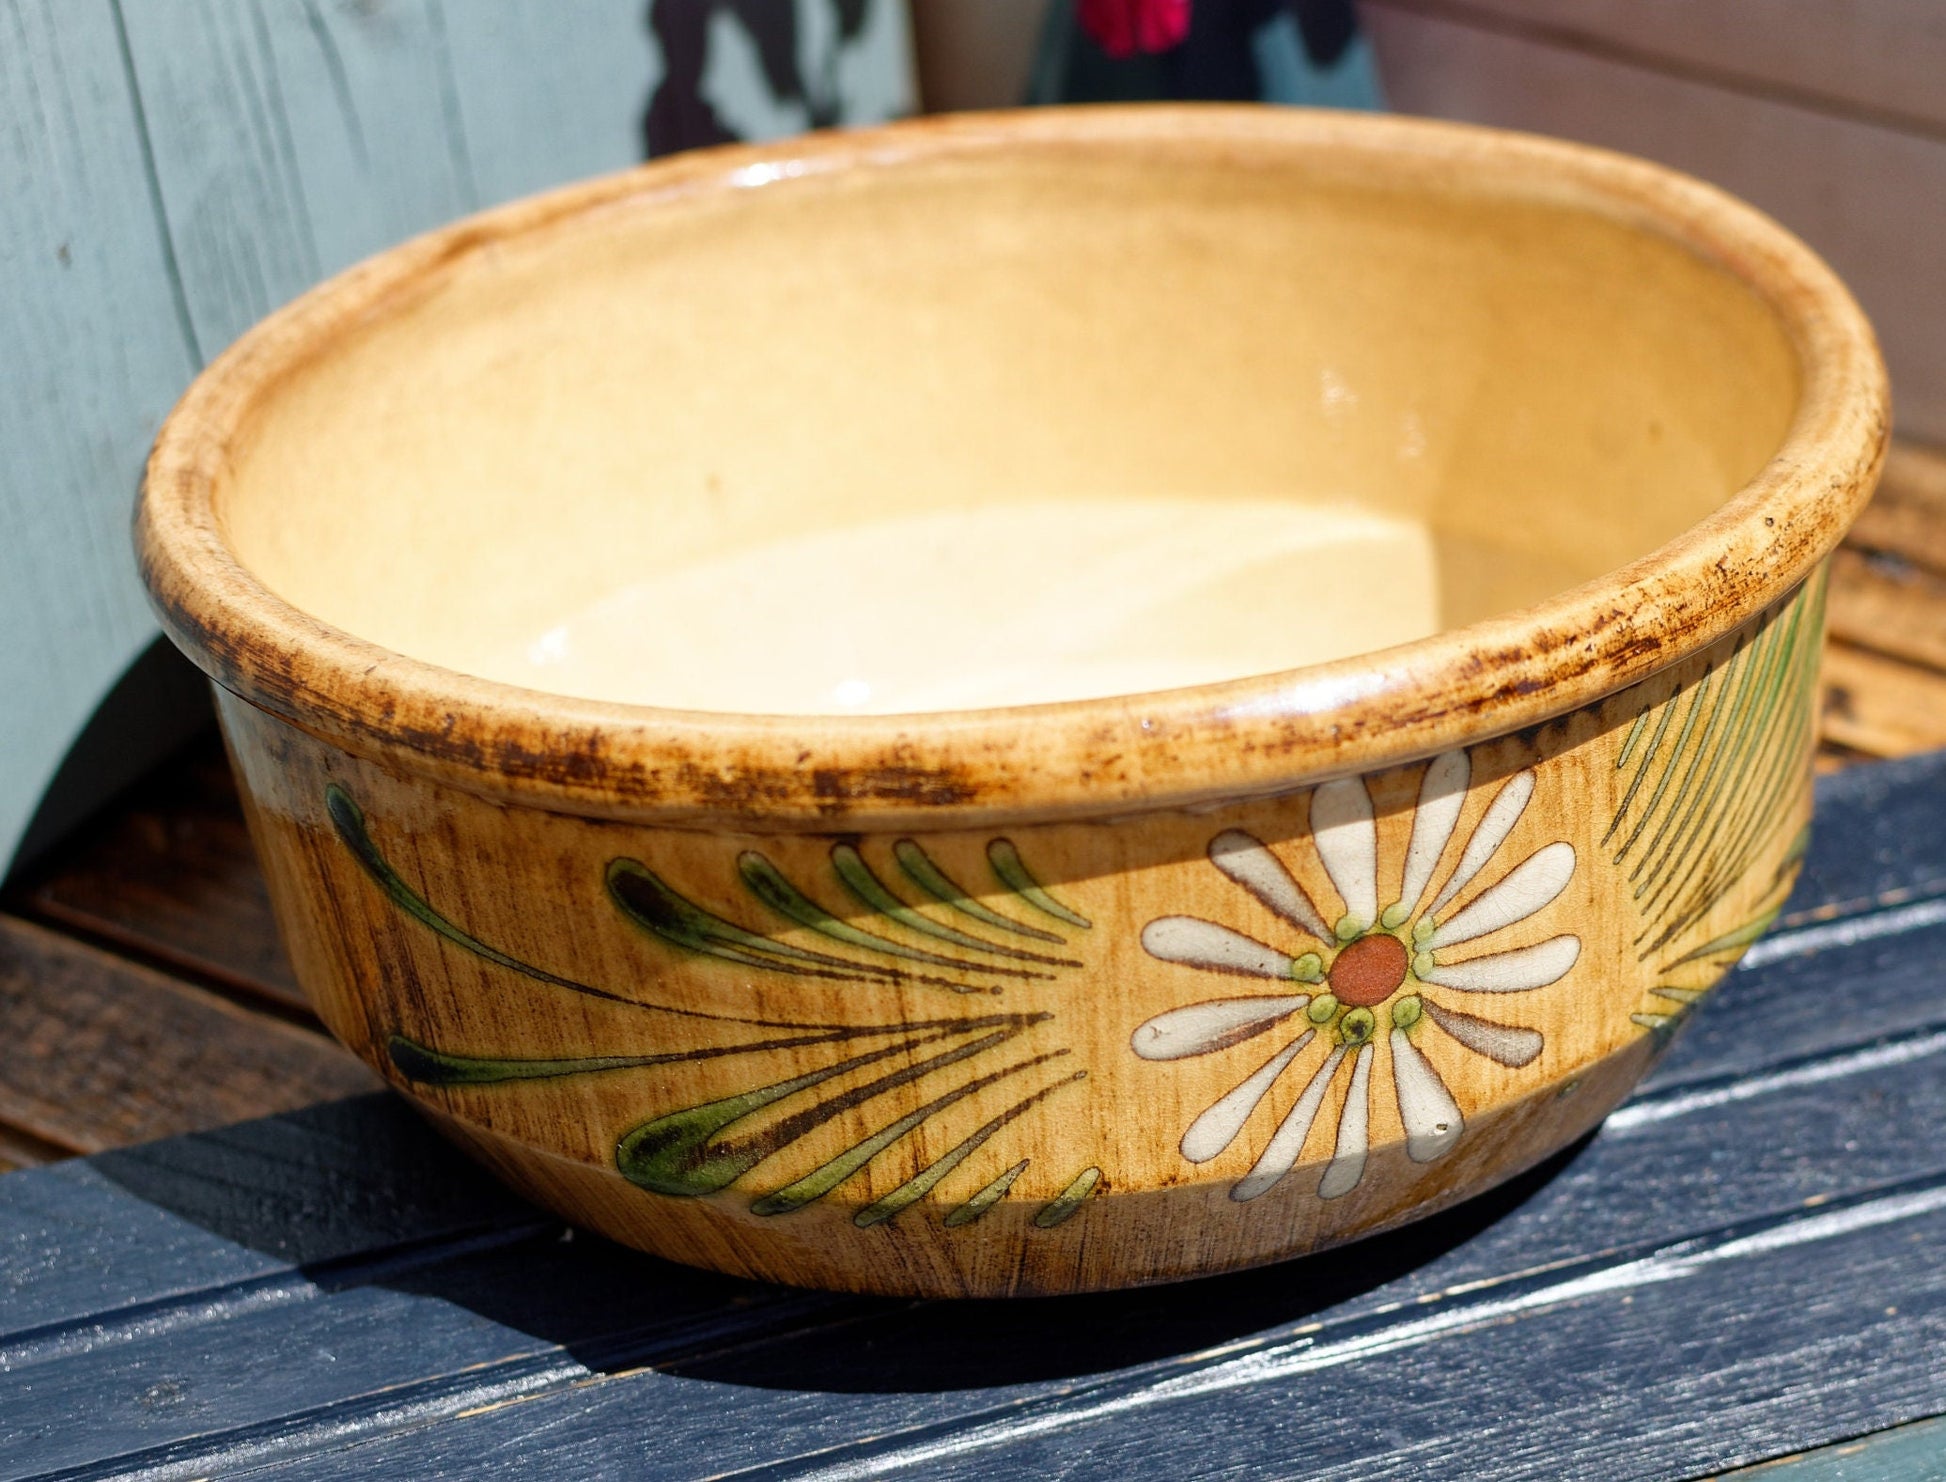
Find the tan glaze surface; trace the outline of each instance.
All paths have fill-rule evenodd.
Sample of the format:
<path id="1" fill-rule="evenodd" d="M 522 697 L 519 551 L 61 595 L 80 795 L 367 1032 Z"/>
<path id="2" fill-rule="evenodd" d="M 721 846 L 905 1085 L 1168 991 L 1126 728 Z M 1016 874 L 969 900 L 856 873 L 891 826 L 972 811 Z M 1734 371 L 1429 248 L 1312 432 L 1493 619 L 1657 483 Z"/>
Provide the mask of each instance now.
<path id="1" fill-rule="evenodd" d="M 1340 505 L 1180 498 L 1139 500 L 1044 501 L 896 516 L 743 546 L 635 581 L 555 619 L 523 641 L 456 666 L 484 676 L 566 695 L 683 709 L 801 714 L 892 714 L 1112 696 L 1268 673 L 1418 639 L 1456 621 L 1440 580 L 1440 551 L 1423 524 Z M 1543 570 L 1533 582 L 1536 599 L 1561 585 Z M 1481 551 L 1479 560 L 1510 586 L 1506 565 Z"/>
<path id="2" fill-rule="evenodd" d="M 1197 107 L 970 117 L 681 159 L 502 209 L 388 253 L 312 293 L 244 338 L 194 386 L 159 440 L 142 514 L 145 568 L 168 627 L 219 679 L 306 726 L 502 799 L 710 827 L 761 809 L 766 826 L 917 827 L 940 806 L 1012 820 L 1273 793 L 1308 775 L 1407 759 L 1599 698 L 1727 632 L 1812 569 L 1868 494 L 1882 453 L 1886 389 L 1869 332 L 1844 290 L 1796 240 L 1720 193 L 1657 168 L 1578 147 L 1411 120 Z M 1444 535 L 1527 543 L 1590 579 L 1542 603 L 1385 653 L 1227 685 L 1048 708 L 1027 733 L 1008 712 L 952 712 L 909 727 L 862 717 L 725 719 L 526 694 L 403 656 L 476 617 L 517 636 L 640 571 L 643 550 L 695 555 L 708 535 L 817 523 L 832 499 L 881 508 L 1022 497 L 1321 490 L 1428 512 Z"/>
<path id="3" fill-rule="evenodd" d="M 1279 800 L 1109 822 L 855 838 L 703 834 L 480 806 L 466 796 L 349 756 L 226 696 L 223 713 L 296 967 L 326 1024 L 519 1188 L 606 1234 L 676 1259 L 804 1285 L 988 1296 L 1101 1288 L 1227 1269 L 1338 1243 L 1421 1215 L 1507 1177 L 1583 1133 L 1625 1096 L 1695 1001 L 1744 950 L 1787 895 L 1804 845 L 1822 578 L 1796 604 L 1657 679 L 1537 730 Z M 984 918 L 941 904 L 925 885 L 927 865 L 976 896 Z M 897 920 L 850 886 L 859 868 L 916 912 Z M 794 922 L 791 897 L 828 909 L 835 931 Z M 1010 850 L 1042 889 L 1009 886 Z"/>
<path id="4" fill-rule="evenodd" d="M 1771 919 L 1802 851 L 1826 557 L 1877 475 L 1886 403 L 1870 335 L 1838 284 L 1776 228 L 1700 185 L 1589 151 L 1441 126 L 1248 110 L 1156 110 L 984 119 L 694 158 L 513 208 L 379 259 L 268 322 L 199 381 L 157 447 L 142 517 L 144 565 L 170 628 L 213 675 L 274 901 L 301 980 L 328 1026 L 514 1183 L 600 1231 L 676 1258 L 796 1282 L 879 1291 L 994 1295 L 1099 1288 L 1229 1268 L 1351 1240 L 1485 1188 L 1569 1142 L 1621 1099 L 1696 999 Z M 640 574 L 657 530 L 672 564 L 820 522 L 1046 497 L 1308 498 L 1327 488 L 1435 531 L 1572 564 L 1583 584 L 1535 605 L 1377 653 L 1261 679 L 1127 698 L 924 717 L 765 718 L 658 711 L 516 690 L 379 648 L 510 634 Z M 1468 561 L 1485 612 L 1506 562 Z"/>

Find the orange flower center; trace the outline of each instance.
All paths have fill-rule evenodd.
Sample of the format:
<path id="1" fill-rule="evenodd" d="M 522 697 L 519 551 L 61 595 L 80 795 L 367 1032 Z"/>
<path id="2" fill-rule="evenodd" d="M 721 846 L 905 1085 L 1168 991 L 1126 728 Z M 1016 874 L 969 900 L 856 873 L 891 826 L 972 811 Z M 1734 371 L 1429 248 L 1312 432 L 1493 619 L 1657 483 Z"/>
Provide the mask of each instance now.
<path id="1" fill-rule="evenodd" d="M 1332 993 L 1341 1003 L 1356 1007 L 1369 1007 L 1381 1003 L 1400 987 L 1406 976 L 1409 958 L 1404 944 L 1394 935 L 1375 933 L 1351 942 L 1338 954 L 1331 967 L 1328 978 Z"/>

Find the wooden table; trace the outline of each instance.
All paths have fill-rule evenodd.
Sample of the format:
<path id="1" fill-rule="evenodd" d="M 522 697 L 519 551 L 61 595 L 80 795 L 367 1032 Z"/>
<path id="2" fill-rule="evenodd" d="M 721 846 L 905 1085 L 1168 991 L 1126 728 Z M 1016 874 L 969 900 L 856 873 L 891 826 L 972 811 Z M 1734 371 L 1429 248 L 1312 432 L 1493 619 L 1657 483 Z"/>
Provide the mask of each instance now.
<path id="1" fill-rule="evenodd" d="M 702 1277 L 570 1233 L 453 1166 L 370 1074 L 319 1033 L 284 963 L 219 752 L 207 746 L 184 758 L 7 896 L 0 914 L 0 1159 L 56 1165 L 0 1180 L 0 1476 L 204 1475 L 262 1466 L 275 1477 L 567 1475 L 1000 1475 L 1689 1475 L 1946 1413 L 1946 1145 L 1946 799 L 1946 756 L 1864 768 L 1848 763 L 1946 746 L 1946 458 L 1904 449 L 1834 574 L 1819 841 L 1792 912 L 1717 994 L 1641 1096 L 1591 1141 L 1514 1186 L 1412 1230 L 1287 1266 L 1160 1291 L 1038 1304 L 907 1304 L 808 1295 Z M 1797 1464 L 1805 1476 L 1887 1475 L 1899 1455 L 1946 1455 L 1946 1437 L 1920 1426 Z"/>

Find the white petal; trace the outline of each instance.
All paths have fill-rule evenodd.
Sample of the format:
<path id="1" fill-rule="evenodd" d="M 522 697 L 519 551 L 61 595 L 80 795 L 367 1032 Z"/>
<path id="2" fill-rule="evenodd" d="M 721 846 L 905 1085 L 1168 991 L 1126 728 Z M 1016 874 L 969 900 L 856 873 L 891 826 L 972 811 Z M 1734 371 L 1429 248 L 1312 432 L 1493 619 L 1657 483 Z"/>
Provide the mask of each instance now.
<path id="1" fill-rule="evenodd" d="M 1350 1192 L 1361 1181 L 1366 1161 L 1369 1126 L 1369 1079 L 1374 1047 L 1369 1041 L 1359 1049 L 1350 1086 L 1342 1109 L 1333 1158 L 1322 1177 L 1318 1191 L 1320 1198 L 1333 1199 Z"/>
<path id="2" fill-rule="evenodd" d="M 1548 986 L 1569 972 L 1579 955 L 1580 943 L 1576 936 L 1562 935 L 1530 947 L 1475 958 L 1461 963 L 1437 963 L 1430 973 L 1419 975 L 1428 983 L 1467 992 L 1517 992 Z"/>
<path id="3" fill-rule="evenodd" d="M 1429 999 L 1422 999 L 1423 1010 L 1439 1028 L 1464 1047 L 1507 1067 L 1517 1068 L 1533 1062 L 1544 1046 L 1544 1037 L 1539 1031 L 1501 1024 L 1471 1015 L 1441 1008 Z"/>
<path id="4" fill-rule="evenodd" d="M 1395 1087 L 1400 1117 L 1407 1133 L 1406 1146 L 1408 1156 L 1413 1162 L 1430 1163 L 1445 1154 L 1459 1138 L 1465 1124 L 1459 1108 L 1439 1075 L 1401 1029 L 1394 1029 L 1391 1034 Z"/>
<path id="5" fill-rule="evenodd" d="M 1197 1117 L 1184 1134 L 1180 1146 L 1183 1157 L 1193 1163 L 1207 1162 L 1222 1153 L 1233 1141 L 1279 1075 L 1315 1036 L 1315 1030 L 1308 1030 L 1275 1055 L 1248 1078 Z"/>
<path id="6" fill-rule="evenodd" d="M 1325 943 L 1331 941 L 1333 936 L 1309 898 L 1279 860 L 1256 837 L 1239 830 L 1226 830 L 1211 841 L 1207 853 L 1217 868 L 1276 913 Z"/>
<path id="7" fill-rule="evenodd" d="M 1210 1053 L 1241 1043 L 1262 1033 L 1309 1003 L 1308 995 L 1282 997 L 1259 996 L 1203 1001 L 1161 1014 L 1138 1026 L 1131 1036 L 1131 1049 L 1143 1059 L 1169 1060 Z"/>
<path id="8" fill-rule="evenodd" d="M 1475 938 L 1522 921 L 1552 902 L 1566 888 L 1576 868 L 1576 854 L 1571 844 L 1561 840 L 1541 848 L 1452 917 L 1441 922 L 1426 945 L 1431 951 Z"/>
<path id="9" fill-rule="evenodd" d="M 1400 901 L 1408 912 L 1416 908 L 1449 841 L 1465 801 L 1471 765 L 1463 750 L 1438 755 L 1427 768 L 1420 792 L 1405 864 Z"/>
<path id="10" fill-rule="evenodd" d="M 1307 1085 L 1252 1168 L 1231 1190 L 1231 1199 L 1246 1202 L 1264 1194 L 1287 1174 L 1300 1156 L 1333 1074 L 1344 1057 L 1346 1048 L 1339 1046 L 1333 1050 Z"/>
<path id="11" fill-rule="evenodd" d="M 1428 914 L 1436 914 L 1460 892 L 1489 861 L 1518 821 L 1532 795 L 1535 783 L 1533 771 L 1523 771 L 1512 777 L 1495 798 L 1472 835 L 1455 871 L 1431 906 Z"/>
<path id="12" fill-rule="evenodd" d="M 1361 779 L 1334 781 L 1319 787 L 1313 797 L 1310 820 L 1315 850 L 1344 902 L 1346 912 L 1365 926 L 1376 920 L 1378 912 L 1376 893 L 1377 851 L 1376 827 L 1370 798 Z"/>
<path id="13" fill-rule="evenodd" d="M 1142 932 L 1142 944 L 1156 958 L 1217 971 L 1288 980 L 1292 962 L 1289 956 L 1232 929 L 1197 918 L 1172 915 L 1151 921 Z"/>

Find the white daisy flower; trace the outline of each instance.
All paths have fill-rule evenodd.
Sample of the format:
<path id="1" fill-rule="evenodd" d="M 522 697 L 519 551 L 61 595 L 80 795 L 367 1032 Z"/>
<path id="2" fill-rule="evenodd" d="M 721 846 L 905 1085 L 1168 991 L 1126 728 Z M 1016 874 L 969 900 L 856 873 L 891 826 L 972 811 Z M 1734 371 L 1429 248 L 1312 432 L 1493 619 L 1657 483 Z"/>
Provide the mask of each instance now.
<path id="1" fill-rule="evenodd" d="M 1245 1202 L 1268 1192 L 1290 1172 L 1347 1065 L 1349 1082 L 1337 1105 L 1334 1150 L 1316 1191 L 1324 1199 L 1340 1197 L 1360 1184 L 1367 1156 L 1374 1067 L 1382 1045 L 1410 1159 L 1428 1164 L 1450 1151 L 1464 1131 L 1464 1115 L 1423 1047 L 1428 1025 L 1461 1050 L 1512 1068 L 1530 1064 L 1543 1050 L 1543 1035 L 1457 1005 L 1551 986 L 1571 971 L 1581 950 L 1578 937 L 1564 933 L 1521 945 L 1492 945 L 1558 899 L 1573 877 L 1577 855 L 1568 842 L 1550 842 L 1469 895 L 1497 857 L 1533 795 L 1534 772 L 1518 772 L 1501 787 L 1435 893 L 1432 888 L 1454 835 L 1470 781 L 1469 757 L 1455 750 L 1435 758 L 1424 774 L 1403 866 L 1400 898 L 1381 909 L 1378 903 L 1378 842 L 1372 799 L 1362 780 L 1335 781 L 1316 789 L 1311 806 L 1312 846 L 1343 907 L 1330 922 L 1275 853 L 1240 829 L 1219 833 L 1207 848 L 1211 864 L 1308 939 L 1287 951 L 1215 922 L 1188 916 L 1159 917 L 1143 928 L 1142 945 L 1155 958 L 1215 973 L 1276 981 L 1282 991 L 1208 998 L 1156 1016 L 1134 1030 L 1130 1048 L 1144 1059 L 1159 1061 L 1222 1053 L 1279 1030 L 1287 1039 L 1188 1125 L 1180 1150 L 1190 1163 L 1208 1163 L 1235 1143 L 1276 1082 L 1301 1061 L 1305 1086 L 1230 1195 Z"/>

